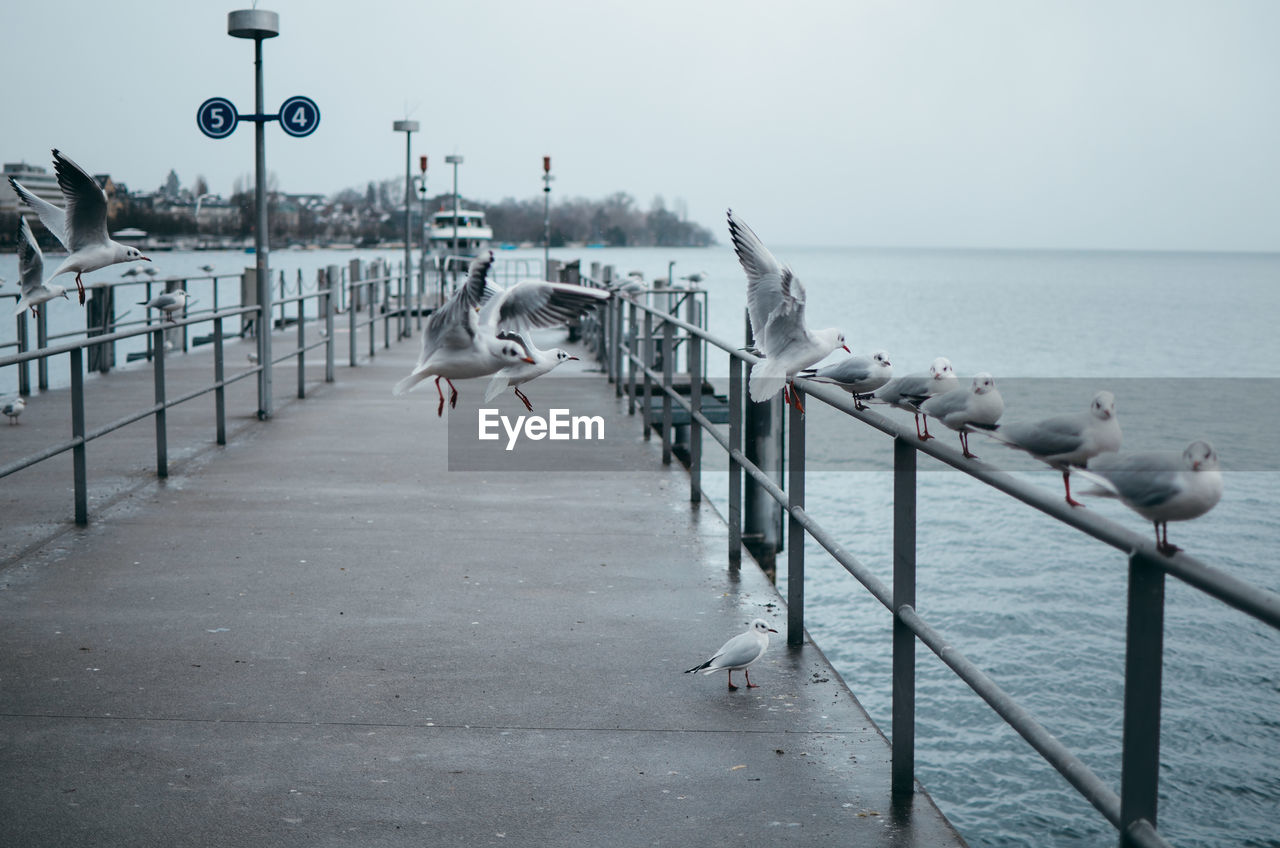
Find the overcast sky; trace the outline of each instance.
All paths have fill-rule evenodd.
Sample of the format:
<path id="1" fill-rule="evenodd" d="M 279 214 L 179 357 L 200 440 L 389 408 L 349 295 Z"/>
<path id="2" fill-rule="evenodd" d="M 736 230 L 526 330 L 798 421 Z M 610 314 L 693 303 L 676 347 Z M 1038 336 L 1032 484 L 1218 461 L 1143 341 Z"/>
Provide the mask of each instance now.
<path id="1" fill-rule="evenodd" d="M 690 0 L 471 0 L 467 2 L 264 0 L 258 6 L 279 12 L 281 35 L 264 44 L 267 109 L 298 93 L 317 100 L 323 117 L 314 136 L 295 140 L 268 126 L 268 165 L 283 191 L 329 193 L 404 173 L 404 136 L 391 130 L 393 120 L 408 117 L 421 122 L 413 156 L 429 154 L 431 192 L 448 192 L 452 180 L 443 156 L 461 153 L 460 193 L 481 200 L 540 197 L 541 156 L 553 156 L 553 199 L 628 192 L 646 209 L 658 195 L 725 239 L 723 210 L 732 205 L 775 245 L 835 245 L 1280 250 L 1280 2 L 888 0 L 809 2 Z M 227 11 L 252 4 L 201 0 L 44 0 L 5 4 L 2 54 L 6 95 L 0 158 L 46 165 L 55 145 L 93 172 L 108 172 L 134 190 L 157 188 L 172 167 L 186 186 L 203 174 L 213 191 L 228 194 L 235 179 L 252 175 L 252 126 L 244 123 L 228 140 L 208 140 L 195 128 L 195 108 L 210 95 L 227 96 L 244 113 L 253 108 L 252 43 L 226 35 Z"/>

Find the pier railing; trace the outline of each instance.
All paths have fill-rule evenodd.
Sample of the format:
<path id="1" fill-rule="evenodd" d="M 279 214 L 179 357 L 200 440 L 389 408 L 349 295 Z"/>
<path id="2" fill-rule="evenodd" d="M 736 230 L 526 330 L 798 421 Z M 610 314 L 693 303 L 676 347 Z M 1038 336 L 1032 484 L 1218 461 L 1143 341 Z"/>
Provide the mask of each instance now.
<path id="1" fill-rule="evenodd" d="M 594 347 L 619 397 L 626 393 L 630 410 L 642 412 L 646 439 L 652 428 L 661 428 L 664 464 L 672 461 L 673 409 L 680 408 L 688 422 L 687 451 L 691 502 L 701 500 L 702 437 L 708 433 L 728 456 L 728 555 L 731 570 L 739 567 L 744 534 L 744 481 L 771 500 L 786 520 L 787 643 L 798 646 L 804 640 L 804 540 L 810 536 L 892 614 L 891 789 L 900 798 L 913 794 L 915 781 L 915 641 L 920 640 L 1012 728 L 1118 831 L 1120 846 L 1168 846 L 1157 829 L 1165 580 L 1167 575 L 1280 630 L 1280 595 L 1240 580 L 1184 552 L 1167 557 L 1151 541 L 1089 511 L 1071 508 L 1059 495 L 1028 484 L 989 463 L 973 460 L 936 441 L 920 441 L 914 431 L 870 409 L 858 409 L 844 390 L 803 379 L 794 381 L 797 400 L 816 399 L 893 440 L 893 585 L 886 585 L 805 510 L 805 418 L 794 404 L 788 413 L 784 479 L 781 453 L 753 461 L 747 422 L 754 417 L 753 436 L 768 430 L 769 414 L 781 420 L 780 397 L 759 405 L 746 401 L 744 369 L 758 361 L 756 356 L 708 333 L 698 321 L 680 319 L 676 300 L 689 296 L 685 290 L 654 289 L 613 297 L 594 327 Z M 1121 552 L 1129 565 L 1120 791 L 1116 792 L 918 612 L 916 600 L 916 518 L 917 456 L 922 452 Z M 710 347 L 727 356 L 729 374 L 727 430 L 708 418 L 705 388 Z M 675 350 L 683 342 L 687 383 L 675 379 Z M 651 392 L 661 393 L 661 413 L 650 400 Z M 773 551 L 765 545 L 762 560 L 771 560 Z"/>

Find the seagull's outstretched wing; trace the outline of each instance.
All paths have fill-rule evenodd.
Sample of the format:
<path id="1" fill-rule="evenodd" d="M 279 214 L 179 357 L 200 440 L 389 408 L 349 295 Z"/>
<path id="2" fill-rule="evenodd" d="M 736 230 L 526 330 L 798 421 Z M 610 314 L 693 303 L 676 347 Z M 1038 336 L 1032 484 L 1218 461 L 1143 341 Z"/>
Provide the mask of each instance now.
<path id="1" fill-rule="evenodd" d="M 20 217 L 20 238 L 18 248 L 20 275 L 20 284 L 23 297 L 28 297 L 43 285 L 43 256 L 25 217 Z"/>
<path id="2" fill-rule="evenodd" d="M 65 200 L 66 237 L 65 246 L 72 251 L 97 244 L 105 244 L 109 241 L 107 229 L 107 197 L 100 185 L 81 167 L 58 150 L 53 149 L 55 172 Z"/>
<path id="3" fill-rule="evenodd" d="M 32 193 L 13 178 L 9 177 L 10 184 L 20 199 L 34 210 L 47 230 L 54 235 L 63 246 L 67 247 L 65 215 L 63 210 L 38 197 Z"/>
<path id="4" fill-rule="evenodd" d="M 526 280 L 500 292 L 483 306 L 480 320 L 497 330 L 515 330 L 519 332 L 535 328 L 549 328 L 562 325 L 610 298 L 608 290 L 537 280 Z"/>
<path id="5" fill-rule="evenodd" d="M 768 356 L 775 356 L 793 342 L 806 339 L 807 335 L 804 319 L 805 293 L 802 285 L 789 268 L 780 264 L 749 226 L 736 220 L 729 209 L 728 222 L 731 239 L 740 262 L 748 278 L 747 299 L 749 317 L 756 344 Z"/>

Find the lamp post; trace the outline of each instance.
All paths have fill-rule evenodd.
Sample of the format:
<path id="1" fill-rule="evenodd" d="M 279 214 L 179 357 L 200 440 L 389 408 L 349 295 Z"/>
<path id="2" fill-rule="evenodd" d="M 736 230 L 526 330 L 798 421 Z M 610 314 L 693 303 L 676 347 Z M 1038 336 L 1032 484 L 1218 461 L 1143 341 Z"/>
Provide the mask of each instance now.
<path id="1" fill-rule="evenodd" d="M 403 309 L 406 302 L 406 291 L 410 285 L 412 258 L 411 204 L 412 192 L 411 155 L 411 134 L 419 130 L 419 122 L 406 120 L 393 121 L 393 131 L 406 133 L 406 164 L 405 168 L 406 182 L 404 198 L 405 230 L 404 262 L 401 289 L 401 307 L 400 334 L 402 338 L 408 334 L 408 321 Z"/>
<path id="2" fill-rule="evenodd" d="M 453 234 L 452 247 L 455 252 L 458 251 L 458 223 L 459 201 L 458 188 L 457 184 L 458 178 L 458 165 L 463 163 L 464 157 L 460 155 L 454 154 L 445 156 L 445 161 L 453 166 Z"/>
<path id="3" fill-rule="evenodd" d="M 554 178 L 550 172 L 552 158 L 548 155 L 543 157 L 544 174 L 542 178 L 544 182 L 544 279 L 547 275 L 549 267 L 549 247 L 550 233 L 549 210 L 550 183 Z"/>
<path id="4" fill-rule="evenodd" d="M 266 189 L 265 124 L 259 119 L 255 124 L 255 202 L 256 206 L 255 251 L 256 281 L 259 310 L 257 322 L 258 360 L 260 367 L 258 383 L 259 395 L 258 417 L 263 420 L 270 418 L 272 409 L 271 362 L 271 293 L 268 258 L 269 240 Z M 264 98 L 262 41 L 279 35 L 279 18 L 277 13 L 259 9 L 231 11 L 228 15 L 228 33 L 231 37 L 253 39 L 255 58 L 255 113 L 259 116 L 264 114 Z"/>
<path id="5" fill-rule="evenodd" d="M 426 229 L 427 216 L 426 212 L 427 190 L 427 171 L 428 159 L 427 155 L 420 155 L 420 175 L 414 180 L 420 203 L 421 253 L 419 264 L 419 273 L 420 277 L 418 292 L 417 327 L 422 328 L 422 300 L 425 294 L 426 280 L 427 257 L 429 246 L 429 241 Z"/>

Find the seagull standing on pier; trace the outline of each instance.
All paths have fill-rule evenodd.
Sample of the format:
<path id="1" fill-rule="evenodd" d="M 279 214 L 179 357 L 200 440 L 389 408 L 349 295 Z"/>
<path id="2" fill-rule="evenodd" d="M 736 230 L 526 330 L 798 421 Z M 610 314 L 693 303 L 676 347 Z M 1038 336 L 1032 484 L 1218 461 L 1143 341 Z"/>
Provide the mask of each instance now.
<path id="1" fill-rule="evenodd" d="M 964 456 L 970 459 L 978 458 L 969 450 L 968 433 L 975 427 L 989 430 L 995 427 L 1004 410 L 1004 402 L 991 374 L 981 371 L 973 377 L 971 385 L 968 389 L 957 389 L 950 392 L 932 397 L 921 404 L 920 413 L 927 416 L 932 416 L 950 428 L 958 432 Z"/>
<path id="2" fill-rule="evenodd" d="M 749 394 L 752 401 L 761 402 L 768 400 L 781 389 L 786 402 L 791 403 L 790 381 L 797 373 L 817 363 L 837 348 L 848 350 L 842 331 L 834 328 L 811 331 L 804 325 L 805 290 L 789 267 L 781 265 L 748 226 L 735 220 L 731 208 L 728 212 L 728 226 L 735 250 L 748 279 L 747 299 L 749 319 L 756 346 L 765 359 L 752 366 L 749 382 Z M 797 410 L 803 413 L 805 409 L 796 401 Z"/>
<path id="3" fill-rule="evenodd" d="M 0 413 L 8 416 L 10 425 L 18 424 L 18 417 L 22 414 L 26 406 L 25 398 L 18 397 L 6 402 L 0 408 Z"/>
<path id="4" fill-rule="evenodd" d="M 59 208 L 36 196 L 10 176 L 10 184 L 21 199 L 35 210 L 44 225 L 70 253 L 49 279 L 74 271 L 81 306 L 85 303 L 85 289 L 81 275 L 116 263 L 151 260 L 138 250 L 110 239 L 107 230 L 107 197 L 101 186 L 82 168 L 55 148 L 53 152 L 56 177 L 65 201 L 65 209 Z"/>
<path id="5" fill-rule="evenodd" d="M 411 390 L 428 377 L 434 376 L 439 399 L 437 414 L 442 417 L 445 400 L 440 384 L 441 378 L 447 382 L 451 391 L 449 402 L 451 408 L 456 407 L 458 393 L 451 380 L 486 376 L 508 366 L 522 362 L 532 364 L 533 360 L 518 342 L 497 337 L 496 333 L 478 321 L 477 314 L 487 295 L 487 276 L 494 255 L 490 250 L 472 260 L 467 281 L 453 293 L 445 304 L 431 314 L 424 329 L 419 360 L 412 372 L 393 387 L 393 394 L 400 395 Z"/>
<path id="6" fill-rule="evenodd" d="M 1099 391 L 1095 395 L 1087 412 L 1060 415 L 1034 422 L 1015 422 L 1002 425 L 990 434 L 995 439 L 1011 447 L 1022 450 L 1062 472 L 1066 502 L 1074 507 L 1084 505 L 1072 498 L 1070 488 L 1070 467 L 1086 468 L 1090 459 L 1100 454 L 1119 451 L 1122 440 L 1121 430 L 1116 413 L 1114 395 L 1108 391 Z"/>
<path id="7" fill-rule="evenodd" d="M 937 357 L 931 364 L 928 372 L 911 374 L 892 379 L 875 393 L 875 398 L 894 407 L 914 413 L 918 438 L 923 441 L 934 437 L 928 433 L 926 416 L 923 433 L 921 432 L 920 405 L 931 397 L 953 391 L 957 386 L 957 379 L 951 362 L 945 357 Z"/>
<path id="8" fill-rule="evenodd" d="M 1167 541 L 1167 522 L 1194 519 L 1208 512 L 1217 504 L 1223 494 L 1223 482 L 1217 453 L 1207 441 L 1194 441 L 1182 452 L 1155 452 L 1127 455 L 1117 454 L 1100 458 L 1094 468 L 1076 472 L 1099 485 L 1082 493 L 1117 498 L 1128 507 L 1154 524 L 1158 551 L 1169 556 L 1181 549 Z"/>
<path id="9" fill-rule="evenodd" d="M 855 355 L 821 369 L 806 369 L 798 375 L 815 381 L 837 386 L 853 395 L 856 410 L 867 408 L 861 402 L 862 397 L 871 393 L 883 386 L 892 378 L 892 364 L 886 351 L 880 350 L 868 355 Z"/>
<path id="10" fill-rule="evenodd" d="M 18 252 L 21 293 L 14 314 L 21 315 L 24 310 L 30 308 L 33 315 L 39 315 L 39 305 L 60 296 L 64 298 L 68 297 L 66 288 L 60 285 L 45 285 L 43 281 L 43 256 L 25 217 L 19 216 L 20 222 Z"/>
<path id="11" fill-rule="evenodd" d="M 164 313 L 170 322 L 176 323 L 175 314 L 188 303 L 188 295 L 184 290 L 179 289 L 174 291 L 158 294 L 147 301 L 137 303 L 148 309 L 157 309 Z"/>
<path id="12" fill-rule="evenodd" d="M 748 688 L 759 688 L 750 681 L 748 667 L 762 657 L 768 646 L 769 639 L 768 634 L 778 632 L 764 619 L 756 618 L 747 631 L 732 638 L 705 662 L 687 670 L 685 673 L 701 672 L 706 675 L 725 668 L 728 672 L 728 689 L 733 692 L 739 688 L 732 683 L 732 672 L 739 669 L 743 671 Z"/>

